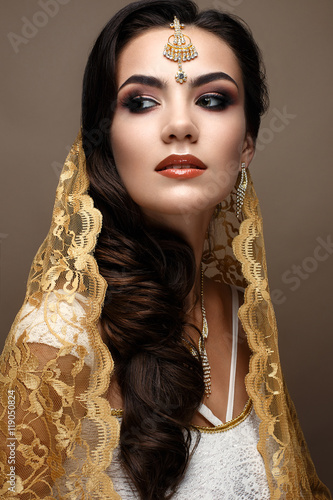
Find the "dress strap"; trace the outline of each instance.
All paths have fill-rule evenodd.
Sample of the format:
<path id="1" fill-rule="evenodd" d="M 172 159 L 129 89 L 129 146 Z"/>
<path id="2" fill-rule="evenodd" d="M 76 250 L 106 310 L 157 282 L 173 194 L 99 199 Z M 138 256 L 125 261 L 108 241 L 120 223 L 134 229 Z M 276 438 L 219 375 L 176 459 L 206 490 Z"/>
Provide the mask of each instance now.
<path id="1" fill-rule="evenodd" d="M 235 387 L 237 360 L 238 331 L 238 316 L 239 302 L 237 288 L 231 286 L 232 296 L 232 350 L 230 372 L 229 384 L 228 399 L 226 417 L 226 422 L 232 421 L 234 405 Z"/>
<path id="2" fill-rule="evenodd" d="M 198 412 L 210 423 L 215 426 L 219 426 L 223 425 L 223 423 L 219 418 L 215 416 L 211 410 L 203 403 L 202 403 L 198 409 Z"/>

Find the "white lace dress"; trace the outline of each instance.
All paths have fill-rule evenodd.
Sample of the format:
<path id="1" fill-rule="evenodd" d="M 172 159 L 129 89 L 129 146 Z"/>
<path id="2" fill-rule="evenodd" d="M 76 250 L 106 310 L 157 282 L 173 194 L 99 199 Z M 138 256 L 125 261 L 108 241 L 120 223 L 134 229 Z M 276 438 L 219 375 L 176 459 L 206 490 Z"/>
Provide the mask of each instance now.
<path id="1" fill-rule="evenodd" d="M 223 431 L 201 432 L 200 441 L 191 459 L 187 470 L 178 490 L 172 498 L 178 500 L 268 500 L 270 496 L 262 457 L 257 450 L 259 420 L 255 413 L 251 407 L 244 420 L 235 426 Z M 118 456 L 119 451 L 116 449 L 113 456 L 113 461 L 107 471 L 113 481 L 115 490 L 123 500 L 132 500 L 140 498 L 126 475 L 121 468 Z"/>

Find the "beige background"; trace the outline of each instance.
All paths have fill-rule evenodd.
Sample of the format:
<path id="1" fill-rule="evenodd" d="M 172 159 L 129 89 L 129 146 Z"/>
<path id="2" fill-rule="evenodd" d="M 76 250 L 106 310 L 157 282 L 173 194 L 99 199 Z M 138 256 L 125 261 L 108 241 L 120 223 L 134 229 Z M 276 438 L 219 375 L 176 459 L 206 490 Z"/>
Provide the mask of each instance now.
<path id="1" fill-rule="evenodd" d="M 332 121 L 333 113 L 332 96 L 333 2 L 329 0 L 200 0 L 200 7 L 226 9 L 244 18 L 251 27 L 264 55 L 267 67 L 271 93 L 271 108 L 264 121 L 263 130 L 258 142 L 259 149 L 252 165 L 252 171 L 262 205 L 271 288 L 274 292 L 279 330 L 282 366 L 320 477 L 332 488 L 332 360 L 332 286 L 333 248 L 315 253 L 320 241 L 333 240 L 332 215 Z M 104 0 L 56 0 L 60 12 L 53 16 L 40 16 L 42 0 L 2 1 L 0 18 L 2 66 L 1 77 L 1 206 L 0 237 L 1 309 L 0 339 L 2 344 L 24 296 L 26 278 L 32 258 L 48 230 L 56 185 L 61 165 L 80 125 L 80 99 L 82 75 L 89 51 L 98 32 L 117 9 L 128 2 Z M 25 44 L 18 45 L 16 53 L 8 38 L 10 32 L 21 35 L 25 21 L 22 17 L 41 25 Z M 302 272 L 298 282 L 286 282 L 297 272 Z M 282 121 L 276 119 L 280 112 L 290 115 Z"/>

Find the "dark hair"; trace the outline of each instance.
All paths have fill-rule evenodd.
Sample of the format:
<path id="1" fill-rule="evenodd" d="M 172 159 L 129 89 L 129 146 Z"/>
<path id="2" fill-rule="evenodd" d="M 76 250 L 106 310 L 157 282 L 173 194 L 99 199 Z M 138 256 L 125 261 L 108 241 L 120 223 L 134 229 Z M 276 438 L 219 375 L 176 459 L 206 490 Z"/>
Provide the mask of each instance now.
<path id="1" fill-rule="evenodd" d="M 245 112 L 247 129 L 255 140 L 268 101 L 263 68 L 259 50 L 244 22 L 233 16 L 212 9 L 199 13 L 196 4 L 190 0 L 146 0 L 132 3 L 118 12 L 103 29 L 91 51 L 84 75 L 82 106 L 83 144 L 87 160 L 87 170 L 90 180 L 90 193 L 103 216 L 103 227 L 97 243 L 95 255 L 100 270 L 108 285 L 101 321 L 107 343 L 115 363 L 114 375 L 120 387 L 124 403 L 120 439 L 121 461 L 143 500 L 171 498 L 182 478 L 189 460 L 191 443 L 190 423 L 204 395 L 203 374 L 201 364 L 189 351 L 182 341 L 187 326 L 184 305 L 195 279 L 195 262 L 192 248 L 176 234 L 147 226 L 139 208 L 128 194 L 114 165 L 110 141 L 110 130 L 116 99 L 116 63 L 120 51 L 129 41 L 142 32 L 157 26 L 168 26 L 176 15 L 186 26 L 191 24 L 216 34 L 231 47 L 238 59 L 242 71 L 245 91 Z"/>

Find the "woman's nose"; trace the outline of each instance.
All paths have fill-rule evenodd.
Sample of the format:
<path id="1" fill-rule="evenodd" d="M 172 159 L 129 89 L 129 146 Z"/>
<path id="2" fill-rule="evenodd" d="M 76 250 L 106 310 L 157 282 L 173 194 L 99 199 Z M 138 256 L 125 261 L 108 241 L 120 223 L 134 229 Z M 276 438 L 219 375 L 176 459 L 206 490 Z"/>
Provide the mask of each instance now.
<path id="1" fill-rule="evenodd" d="M 190 115 L 190 111 L 183 106 L 178 106 L 171 112 L 167 119 L 166 123 L 162 129 L 162 140 L 166 143 L 170 143 L 174 141 L 182 141 L 186 140 L 192 143 L 197 141 L 199 136 L 199 130 L 197 126 L 194 122 Z"/>

